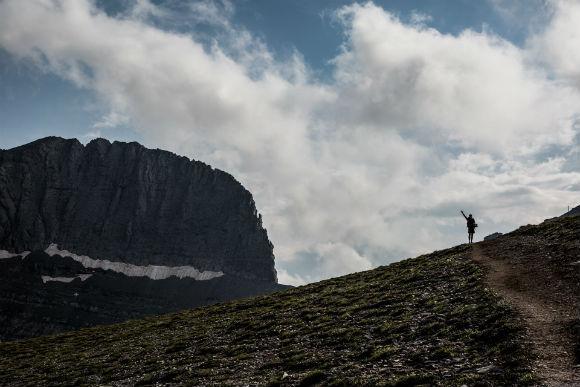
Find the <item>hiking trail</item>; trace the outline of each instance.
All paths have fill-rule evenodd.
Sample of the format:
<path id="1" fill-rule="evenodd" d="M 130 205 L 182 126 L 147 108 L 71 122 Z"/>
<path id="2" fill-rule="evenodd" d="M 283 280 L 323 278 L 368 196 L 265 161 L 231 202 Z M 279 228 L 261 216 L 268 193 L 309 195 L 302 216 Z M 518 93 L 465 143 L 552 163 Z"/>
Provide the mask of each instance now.
<path id="1" fill-rule="evenodd" d="M 559 280 L 546 271 L 536 271 L 533 266 L 527 265 L 523 262 L 514 261 L 502 256 L 498 256 L 485 245 L 475 244 L 472 249 L 472 259 L 487 269 L 486 283 L 518 311 L 522 318 L 527 334 L 527 339 L 536 356 L 532 366 L 536 374 L 547 386 L 580 386 L 580 365 L 575 365 L 574 350 L 574 341 L 568 327 L 577 316 L 578 310 L 574 301 L 574 295 L 566 294 L 565 290 L 561 293 L 563 286 L 559 286 Z"/>

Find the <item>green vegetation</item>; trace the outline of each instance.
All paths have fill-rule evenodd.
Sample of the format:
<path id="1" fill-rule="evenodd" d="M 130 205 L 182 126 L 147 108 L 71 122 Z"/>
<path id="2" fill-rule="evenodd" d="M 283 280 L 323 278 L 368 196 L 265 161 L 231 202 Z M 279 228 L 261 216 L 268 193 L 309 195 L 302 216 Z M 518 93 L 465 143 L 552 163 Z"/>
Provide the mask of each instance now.
<path id="1" fill-rule="evenodd" d="M 99 327 L 25 341 L 0 344 L 0 382 L 10 385 L 93 384 L 115 385 L 137 384 L 141 385 L 183 383 L 199 384 L 334 385 L 368 384 L 394 386 L 439 385 L 523 385 L 535 383 L 529 371 L 529 360 L 520 345 L 522 332 L 513 311 L 484 287 L 482 270 L 469 259 L 470 247 L 460 246 L 373 270 L 333 279 L 269 295 L 109 326 Z"/>

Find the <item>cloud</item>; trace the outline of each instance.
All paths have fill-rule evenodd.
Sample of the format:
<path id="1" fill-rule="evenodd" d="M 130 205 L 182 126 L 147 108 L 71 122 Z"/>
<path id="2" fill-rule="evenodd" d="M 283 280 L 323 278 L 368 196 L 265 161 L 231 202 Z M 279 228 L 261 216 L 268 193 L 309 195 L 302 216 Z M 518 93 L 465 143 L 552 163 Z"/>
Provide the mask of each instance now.
<path id="1" fill-rule="evenodd" d="M 111 111 L 100 119 L 100 120 L 93 125 L 93 129 L 114 128 L 120 125 L 127 123 L 129 118 L 118 113 L 114 111 Z"/>
<path id="2" fill-rule="evenodd" d="M 535 56 L 539 60 L 549 67 L 558 78 L 568 80 L 578 88 L 580 88 L 580 53 L 577 48 L 580 42 L 580 2 L 569 0 L 558 0 L 552 2 L 553 15 L 550 23 L 546 25 L 545 29 L 532 37 L 528 43 L 529 48 Z"/>
<path id="3" fill-rule="evenodd" d="M 488 2 L 505 23 L 505 27 L 510 30 L 521 30 L 526 33 L 537 33 L 538 29 L 550 22 L 554 8 L 554 1 L 548 0 L 488 0 Z"/>
<path id="4" fill-rule="evenodd" d="M 191 15 L 197 22 L 213 25 L 215 25 L 227 28 L 231 28 L 230 20 L 234 13 L 234 7 L 232 3 L 226 0 L 222 1 L 216 1 L 204 0 L 187 4 L 191 11 Z"/>
<path id="5" fill-rule="evenodd" d="M 150 0 L 134 0 L 134 4 L 131 8 L 128 16 L 134 19 L 140 20 L 144 21 L 150 18 L 156 18 L 167 17 L 168 13 L 161 8 L 152 3 Z"/>
<path id="6" fill-rule="evenodd" d="M 416 20 L 406 24 L 373 3 L 344 7 L 336 11 L 346 38 L 341 53 L 334 60 L 334 76 L 325 83 L 314 78 L 298 53 L 284 60 L 275 59 L 263 42 L 229 21 L 235 9 L 228 3 L 195 2 L 190 11 L 216 29 L 210 44 L 192 35 L 159 28 L 142 13 L 161 15 L 146 2 L 135 3 L 142 9 L 116 17 L 107 16 L 88 0 L 0 0 L 0 46 L 19 57 L 35 61 L 39 66 L 94 92 L 111 113 L 102 123 L 104 128 L 118 121 L 133 127 L 149 146 L 165 148 L 204 161 L 234 174 L 254 195 L 275 248 L 281 282 L 303 283 L 356 271 L 464 241 L 464 223 L 457 211 L 462 208 L 475 214 L 482 234 L 507 230 L 521 224 L 559 214 L 579 195 L 580 166 L 569 166 L 569 157 L 577 146 L 580 97 L 570 74 L 548 68 L 533 56 L 535 44 L 520 48 L 488 32 L 465 31 L 456 36 L 443 34 Z M 549 39 L 550 28 L 535 40 Z M 558 67 L 558 59 L 549 59 L 550 66 Z"/>
<path id="7" fill-rule="evenodd" d="M 411 13 L 410 17 L 410 21 L 413 25 L 421 27 L 426 25 L 428 21 L 429 22 L 432 21 L 432 17 L 429 15 L 415 10 Z"/>
<path id="8" fill-rule="evenodd" d="M 325 278 L 339 276 L 358 271 L 371 269 L 373 265 L 368 258 L 362 255 L 349 245 L 341 242 L 326 242 L 324 243 L 315 243 L 306 250 L 298 251 L 295 258 L 288 266 L 286 270 L 282 270 L 279 274 L 279 282 L 284 283 L 303 284 L 315 281 L 321 278 Z"/>
<path id="9" fill-rule="evenodd" d="M 458 36 L 445 35 L 427 27 L 406 25 L 385 11 L 371 4 L 350 6 L 342 9 L 340 15 L 348 31 L 349 41 L 348 49 L 336 59 L 337 67 L 336 77 L 341 83 L 343 101 L 338 102 L 344 106 L 339 120 L 350 125 L 363 122 L 372 127 L 395 128 L 419 142 L 424 138 L 441 143 L 455 142 L 462 146 L 496 153 L 517 152 L 534 152 L 550 143 L 569 144 L 574 135 L 573 124 L 580 100 L 576 91 L 548 79 L 541 68 L 528 66 L 523 50 L 497 36 L 466 30 Z"/>

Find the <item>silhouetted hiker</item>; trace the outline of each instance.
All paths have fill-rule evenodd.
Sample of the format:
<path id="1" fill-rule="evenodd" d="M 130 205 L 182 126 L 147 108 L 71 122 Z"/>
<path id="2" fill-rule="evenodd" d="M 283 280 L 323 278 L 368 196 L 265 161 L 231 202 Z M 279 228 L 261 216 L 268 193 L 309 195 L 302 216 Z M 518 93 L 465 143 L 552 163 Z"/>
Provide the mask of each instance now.
<path id="1" fill-rule="evenodd" d="M 468 235 L 469 243 L 473 243 L 473 236 L 475 232 L 475 228 L 478 227 L 471 213 L 467 217 L 463 211 L 461 209 L 461 213 L 466 220 L 467 222 Z"/>

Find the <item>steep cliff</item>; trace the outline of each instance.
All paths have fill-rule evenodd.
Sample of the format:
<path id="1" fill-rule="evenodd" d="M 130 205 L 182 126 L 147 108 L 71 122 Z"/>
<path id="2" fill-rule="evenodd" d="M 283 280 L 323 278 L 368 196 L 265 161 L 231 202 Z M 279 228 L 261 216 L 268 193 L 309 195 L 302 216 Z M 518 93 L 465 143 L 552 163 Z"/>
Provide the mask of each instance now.
<path id="1" fill-rule="evenodd" d="M 193 161 L 166 151 L 148 149 L 137 143 L 110 142 L 97 138 L 84 147 L 79 141 L 48 137 L 14 149 L 0 151 L 0 249 L 5 254 L 41 250 L 63 251 L 92 262 L 108 261 L 136 266 L 157 265 L 167 267 L 184 267 L 203 272 L 276 283 L 273 250 L 250 193 L 230 175 L 198 161 Z"/>

